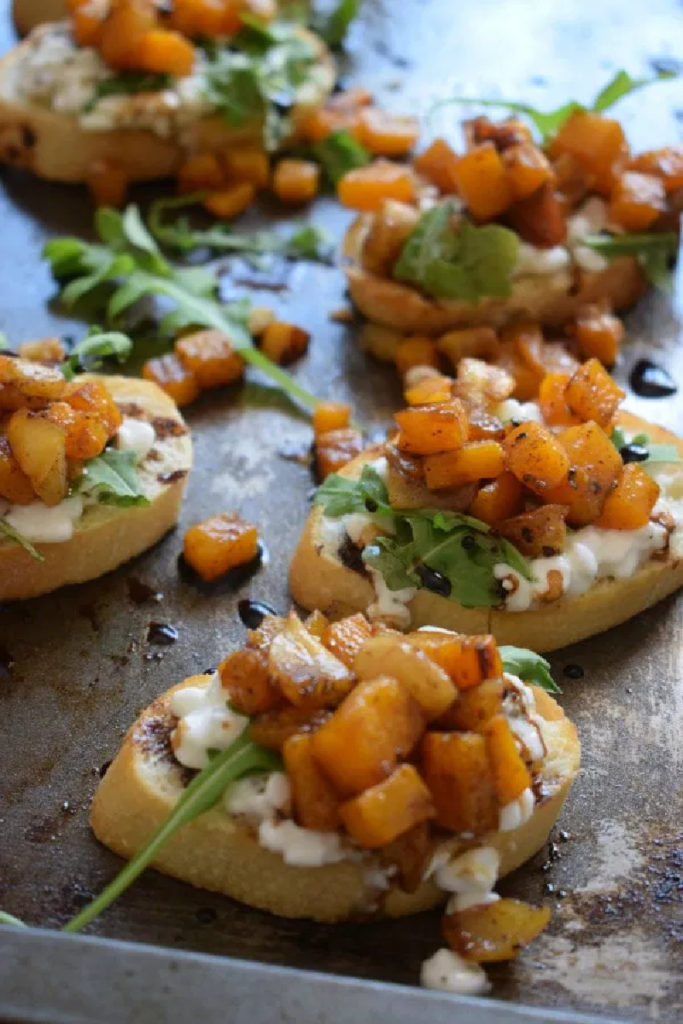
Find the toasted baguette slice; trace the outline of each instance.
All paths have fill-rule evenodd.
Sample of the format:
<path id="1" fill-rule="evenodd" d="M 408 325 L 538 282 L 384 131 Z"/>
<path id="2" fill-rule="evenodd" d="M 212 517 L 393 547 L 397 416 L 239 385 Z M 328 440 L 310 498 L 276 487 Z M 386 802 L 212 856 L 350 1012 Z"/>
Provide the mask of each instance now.
<path id="1" fill-rule="evenodd" d="M 0 162 L 28 170 L 39 176 L 50 180 L 75 183 L 86 182 L 97 162 L 109 162 L 122 172 L 129 183 L 173 176 L 188 154 L 199 151 L 223 153 L 230 147 L 262 144 L 262 120 L 250 121 L 238 127 L 229 125 L 226 119 L 217 114 L 200 118 L 183 128 L 182 135 L 164 136 L 147 129 L 115 128 L 108 130 L 86 130 L 81 126 L 77 117 L 53 111 L 48 107 L 25 101 L 16 90 L 17 70 L 23 57 L 44 32 L 53 31 L 54 25 L 39 26 L 20 44 L 0 59 Z M 302 35 L 314 45 L 317 55 L 318 75 L 305 103 L 298 104 L 292 112 L 295 136 L 298 126 L 310 112 L 323 102 L 333 87 L 335 76 L 334 62 L 323 42 L 313 34 L 301 29 Z M 123 98 L 139 110 L 144 103 L 155 109 L 157 93 L 150 92 Z"/>
<path id="2" fill-rule="evenodd" d="M 372 215 L 363 214 L 356 219 L 346 234 L 343 250 L 348 262 L 346 272 L 351 298 L 362 314 L 372 321 L 405 333 L 437 334 L 456 327 L 487 325 L 497 327 L 515 319 L 531 319 L 550 326 L 562 324 L 576 317 L 584 306 L 604 300 L 616 311 L 634 305 L 647 288 L 646 280 L 635 259 L 627 256 L 617 259 L 599 273 L 579 269 L 574 273 L 565 270 L 552 274 L 523 276 L 514 282 L 511 294 L 505 298 L 484 299 L 475 304 L 455 300 L 430 298 L 416 288 L 370 272 L 363 267 L 361 257 L 364 241 L 372 221 Z M 464 350 L 462 355 L 473 354 Z"/>
<path id="3" fill-rule="evenodd" d="M 175 524 L 192 461 L 192 444 L 188 430 L 174 402 L 155 383 L 112 375 L 104 379 L 108 389 L 125 415 L 149 421 L 155 427 L 156 439 L 154 446 L 138 467 L 138 476 L 150 505 L 143 507 L 120 507 L 102 504 L 89 505 L 75 526 L 72 540 L 59 543 L 35 543 L 35 547 L 46 560 L 40 563 L 17 544 L 7 540 L 0 540 L 0 601 L 30 598 L 53 590 L 66 584 L 83 582 L 100 576 L 139 554 L 154 544 Z"/>
<path id="4" fill-rule="evenodd" d="M 66 0 L 13 0 L 12 7 L 12 13 L 15 26 L 20 35 L 24 35 L 37 25 L 47 22 L 54 22 L 65 18 L 68 13 Z"/>
<path id="5" fill-rule="evenodd" d="M 220 892 L 251 906 L 286 917 L 332 922 L 375 916 L 398 917 L 428 909 L 444 901 L 445 895 L 432 880 L 423 881 L 415 893 L 406 893 L 394 885 L 387 890 L 378 890 L 366 866 L 349 860 L 313 868 L 288 866 L 280 856 L 260 846 L 252 828 L 242 820 L 232 816 L 219 804 L 177 832 L 164 846 L 152 864 L 159 870 L 204 889 Z M 170 696 L 177 689 L 209 683 L 210 676 L 194 676 L 173 688 L 148 707 L 134 723 L 96 792 L 91 811 L 91 825 L 98 839 L 122 857 L 130 858 L 165 820 L 182 793 L 187 775 L 171 753 L 170 736 L 176 722 L 170 708 Z M 579 766 L 580 748 L 575 728 L 547 692 L 533 688 L 547 751 L 543 775 L 547 798 L 537 805 L 529 822 L 512 831 L 486 834 L 475 843 L 454 837 L 450 843 L 453 855 L 475 845 L 492 845 L 500 852 L 500 876 L 513 871 L 541 848 L 559 814 Z"/>
<path id="6" fill-rule="evenodd" d="M 521 612 L 511 612 L 488 608 L 468 608 L 425 589 L 420 589 L 408 606 L 411 616 L 410 629 L 433 625 L 465 633 L 492 633 L 500 644 L 511 644 L 539 651 L 551 651 L 604 631 L 628 619 L 661 600 L 683 585 L 683 560 L 669 556 L 649 559 L 630 579 L 601 579 L 591 589 L 576 597 L 561 598 L 542 607 Z M 375 592 L 368 576 L 345 566 L 325 545 L 322 528 L 323 512 L 318 506 L 310 513 L 290 566 L 289 583 L 293 599 L 307 609 L 319 609 L 336 618 L 357 611 L 365 611 L 375 599 Z M 647 433 L 654 442 L 675 444 L 683 458 L 683 442 L 669 432 L 628 413 L 620 412 L 616 421 L 630 434 Z M 357 457 L 341 470 L 342 476 L 357 477 L 365 463 L 377 457 L 379 451 L 375 448 Z"/>

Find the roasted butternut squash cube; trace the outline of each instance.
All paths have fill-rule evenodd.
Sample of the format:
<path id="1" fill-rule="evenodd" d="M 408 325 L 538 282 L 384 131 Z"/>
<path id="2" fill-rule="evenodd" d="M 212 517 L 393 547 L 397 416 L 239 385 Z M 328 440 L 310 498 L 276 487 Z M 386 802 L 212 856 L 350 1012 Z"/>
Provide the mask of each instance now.
<path id="1" fill-rule="evenodd" d="M 320 166 L 315 162 L 301 159 L 283 158 L 276 164 L 273 176 L 272 188 L 275 193 L 282 202 L 297 204 L 309 202 L 316 196 L 319 188 Z"/>
<path id="2" fill-rule="evenodd" d="M 607 496 L 596 525 L 606 529 L 627 530 L 637 529 L 648 524 L 653 509 L 659 497 L 660 487 L 638 463 L 629 463 L 623 467 L 614 488 Z"/>
<path id="3" fill-rule="evenodd" d="M 424 460 L 425 481 L 430 490 L 461 486 L 468 483 L 472 483 L 485 479 L 495 478 L 503 472 L 505 467 L 505 456 L 503 448 L 498 442 L 491 440 L 469 441 L 456 451 L 438 453 L 426 456 Z"/>
<path id="4" fill-rule="evenodd" d="M 573 527 L 588 525 L 598 517 L 607 495 L 612 488 L 622 468 L 621 456 L 604 431 L 593 421 L 565 429 L 557 437 L 567 453 L 571 464 L 567 479 L 548 491 L 545 496 L 546 502 L 568 506 L 567 522 Z"/>
<path id="5" fill-rule="evenodd" d="M 363 451 L 364 444 L 362 436 L 359 432 L 351 428 L 342 428 L 335 430 L 331 430 L 317 436 L 315 442 L 316 474 L 321 483 L 329 475 L 336 472 Z"/>
<path id="6" fill-rule="evenodd" d="M 538 396 L 539 405 L 545 422 L 550 426 L 566 426 L 577 425 L 580 421 L 579 417 L 570 411 L 566 401 L 566 388 L 571 378 L 569 373 L 555 373 L 547 373 L 540 384 Z"/>
<path id="7" fill-rule="evenodd" d="M 270 177 L 270 165 L 267 153 L 262 148 L 252 147 L 231 147 L 221 154 L 220 160 L 227 180 L 237 183 L 250 183 L 257 190 L 264 188 L 268 185 Z"/>
<path id="8" fill-rule="evenodd" d="M 312 735 L 308 733 L 297 733 L 288 738 L 283 744 L 283 757 L 285 769 L 291 784 L 294 815 L 298 824 L 305 828 L 323 832 L 337 830 L 340 822 L 340 801 L 333 787 L 319 767 L 312 754 Z"/>
<path id="9" fill-rule="evenodd" d="M 497 333 L 492 327 L 480 326 L 481 327 L 460 328 L 449 331 L 437 338 L 437 348 L 452 364 L 455 370 L 459 370 L 461 361 L 465 358 L 474 358 L 482 360 L 495 358 L 499 351 L 499 341 Z"/>
<path id="10" fill-rule="evenodd" d="M 566 519 L 569 508 L 560 505 L 546 504 L 537 508 L 506 519 L 498 524 L 498 532 L 512 542 L 524 556 L 535 558 L 550 557 L 564 550 L 566 539 Z"/>
<path id="11" fill-rule="evenodd" d="M 444 669 L 454 683 L 459 691 L 480 685 L 484 680 L 501 676 L 503 669 L 502 662 L 494 636 L 489 635 L 471 636 L 439 634 L 431 634 L 425 631 L 410 634 L 410 641 L 428 654 L 429 658 Z"/>
<path id="12" fill-rule="evenodd" d="M 278 688 L 271 682 L 268 671 L 268 659 L 263 650 L 246 647 L 233 652 L 221 662 L 218 668 L 222 687 L 228 692 L 231 705 L 240 713 L 249 717 L 271 709 L 282 703 L 282 696 Z"/>
<path id="13" fill-rule="evenodd" d="M 99 48 L 104 21 L 104 13 L 90 4 L 78 5 L 79 6 L 70 5 L 71 27 L 74 38 L 79 47 L 90 47 Z"/>
<path id="14" fill-rule="evenodd" d="M 391 276 L 394 266 L 400 255 L 404 245 L 414 228 L 419 217 L 419 212 L 415 207 L 403 202 L 387 199 L 382 202 L 379 208 L 372 216 L 363 243 L 361 257 L 363 268 L 371 273 L 384 277 Z M 382 325 L 366 325 L 380 330 Z"/>
<path id="15" fill-rule="evenodd" d="M 390 199 L 405 203 L 412 203 L 415 197 L 415 184 L 414 177 L 410 169 L 402 165 L 383 159 L 379 159 L 368 165 L 356 168 L 346 173 L 337 184 L 337 196 L 342 205 L 360 211 L 377 211 L 384 201 Z"/>
<path id="16" fill-rule="evenodd" d="M 419 705 L 401 683 L 389 677 L 358 683 L 334 713 L 313 735 L 312 749 L 315 759 L 340 794 L 347 797 L 355 796 L 386 778 L 400 761 L 408 757 L 417 744 L 425 729 L 425 721 Z"/>
<path id="17" fill-rule="evenodd" d="M 195 63 L 195 49 L 191 42 L 177 31 L 163 28 L 154 28 L 144 33 L 138 44 L 135 62 L 139 69 L 155 74 L 163 73 L 178 77 L 190 75 Z"/>
<path id="18" fill-rule="evenodd" d="M 65 448 L 67 459 L 81 461 L 93 458 L 100 454 L 105 447 L 108 439 L 108 431 L 107 426 L 98 416 L 96 412 L 86 412 L 74 409 L 66 402 L 54 402 L 46 412 L 47 418 L 62 427 L 65 432 Z"/>
<path id="19" fill-rule="evenodd" d="M 647 151 L 631 159 L 627 165 L 628 169 L 659 177 L 662 181 L 667 194 L 674 192 L 683 187 L 683 146 L 679 146 Z"/>
<path id="20" fill-rule="evenodd" d="M 313 411 L 312 418 L 314 433 L 317 436 L 333 430 L 343 429 L 349 427 L 351 409 L 348 404 L 331 401 L 323 401 L 318 403 Z"/>
<path id="21" fill-rule="evenodd" d="M 313 111 L 304 121 L 301 129 L 305 139 L 310 142 L 321 142 L 332 134 L 339 131 L 347 131 L 357 137 L 359 114 L 359 110 L 346 110 L 336 109 L 326 106 Z"/>
<path id="22" fill-rule="evenodd" d="M 212 517 L 191 527 L 186 533 L 184 539 L 184 556 L 189 565 L 207 582 L 216 580 L 235 567 L 248 563 L 257 557 L 259 550 L 258 528 L 235 513 L 227 513 Z"/>
<path id="23" fill-rule="evenodd" d="M 454 193 L 457 189 L 457 183 L 455 173 L 456 166 L 459 158 L 449 144 L 442 138 L 437 138 L 422 152 L 416 156 L 413 162 L 416 171 L 435 185 L 444 193 Z"/>
<path id="24" fill-rule="evenodd" d="M 492 121 L 488 117 L 481 115 L 467 120 L 462 124 L 468 149 L 485 142 L 491 142 L 501 154 L 513 145 L 532 141 L 531 131 L 527 124 L 518 117 L 510 116 L 500 121 Z"/>
<path id="25" fill-rule="evenodd" d="M 202 390 L 214 388 L 232 383 L 242 378 L 245 365 L 243 359 L 233 347 L 228 337 L 219 330 L 207 329 L 185 335 L 177 340 L 174 346 L 175 354 L 188 371 L 193 374 Z"/>
<path id="26" fill-rule="evenodd" d="M 503 712 L 503 700 L 505 693 L 505 685 L 502 678 L 486 680 L 479 685 L 461 692 L 460 696 L 436 723 L 439 729 L 481 733 L 490 719 Z"/>
<path id="27" fill-rule="evenodd" d="M 31 340 L 20 343 L 17 347 L 19 358 L 41 362 L 62 362 L 66 357 L 66 349 L 60 338 L 56 336 L 50 336 L 35 340 Z"/>
<path id="28" fill-rule="evenodd" d="M 461 911 L 445 915 L 443 922 L 443 932 L 449 947 L 460 956 L 467 960 L 480 963 L 504 961 L 512 959 L 547 927 L 551 916 L 549 907 L 535 907 L 521 901 L 509 898 L 502 898 L 492 903 L 473 906 Z"/>
<path id="29" fill-rule="evenodd" d="M 191 38 L 204 37 L 212 38 L 232 36 L 242 27 L 241 12 L 243 5 L 235 0 L 188 0 L 174 0 L 169 17 L 169 25 Z"/>
<path id="30" fill-rule="evenodd" d="M 303 355 L 307 350 L 310 339 L 309 332 L 293 324 L 284 321 L 274 320 L 265 329 L 260 338 L 260 347 L 263 352 L 270 360 L 279 364 L 288 364 Z"/>
<path id="31" fill-rule="evenodd" d="M 435 816 L 434 806 L 430 792 L 414 766 L 409 764 L 403 764 L 395 769 L 388 778 L 367 789 L 359 795 L 341 805 L 340 816 L 347 831 L 358 845 L 367 849 L 375 849 L 385 846 L 415 826 Z"/>
<path id="32" fill-rule="evenodd" d="M 338 706 L 355 684 L 354 674 L 348 667 L 326 648 L 319 638 L 310 633 L 295 613 L 291 611 L 284 629 L 272 640 L 268 656 L 268 670 L 271 679 L 290 703 L 312 709 Z"/>
<path id="33" fill-rule="evenodd" d="M 509 180 L 500 154 L 492 142 L 485 142 L 475 146 L 459 158 L 454 169 L 454 175 L 458 192 L 475 218 L 487 222 L 507 210 L 514 198 Z"/>
<path id="34" fill-rule="evenodd" d="M 582 421 L 593 421 L 603 428 L 609 427 L 625 393 L 613 379 L 597 359 L 592 358 L 580 366 L 572 376 L 565 391 L 566 402 L 570 410 L 580 417 Z"/>
<path id="35" fill-rule="evenodd" d="M 395 840 L 384 847 L 382 851 L 382 863 L 394 867 L 397 881 L 403 891 L 409 893 L 415 892 L 421 884 L 434 853 L 434 842 L 428 821 L 424 821 L 405 832 Z"/>
<path id="36" fill-rule="evenodd" d="M 251 206 L 255 198 L 255 186 L 250 182 L 238 182 L 234 184 L 225 186 L 211 192 L 202 200 L 202 204 L 207 211 L 218 219 L 229 220 L 237 217 Z"/>
<path id="37" fill-rule="evenodd" d="M 47 505 L 55 506 L 67 495 L 68 487 L 64 429 L 52 421 L 43 413 L 35 413 L 23 408 L 13 412 L 7 425 L 7 438 L 13 455 L 24 474 L 28 477 L 37 496 Z"/>
<path id="38" fill-rule="evenodd" d="M 477 836 L 496 829 L 498 825 L 498 803 L 494 788 L 491 768 L 483 736 L 474 732 L 429 732 L 424 736 L 421 748 L 421 773 L 432 796 L 436 811 L 436 820 L 441 827 L 458 833 L 467 832 Z"/>
<path id="39" fill-rule="evenodd" d="M 408 387 L 403 394 L 408 405 L 418 405 L 441 404 L 448 401 L 453 395 L 453 379 L 436 372 L 432 375 L 425 376 L 416 383 Z"/>
<path id="40" fill-rule="evenodd" d="M 455 685 L 444 670 L 423 651 L 398 635 L 387 633 L 367 639 L 356 655 L 353 667 L 359 680 L 373 679 L 384 673 L 399 681 L 419 704 L 427 721 L 435 719 L 455 701 L 458 695 Z"/>
<path id="41" fill-rule="evenodd" d="M 113 436 L 121 425 L 123 418 L 122 414 L 103 381 L 96 379 L 92 379 L 82 382 L 76 381 L 66 385 L 63 395 L 63 400 L 76 410 L 89 413 L 93 413 L 106 425 L 109 437 Z"/>
<path id="42" fill-rule="evenodd" d="M 432 338 L 417 336 L 411 336 L 400 342 L 396 350 L 395 358 L 396 366 L 400 374 L 405 375 L 412 367 L 423 366 L 438 368 L 440 361 L 435 342 Z"/>
<path id="43" fill-rule="evenodd" d="M 93 162 L 88 170 L 86 182 L 95 206 L 108 206 L 119 208 L 125 204 L 129 182 L 128 176 L 125 170 L 113 161 L 101 159 Z"/>
<path id="44" fill-rule="evenodd" d="M 192 193 L 202 190 L 217 190 L 226 182 L 226 174 L 216 155 L 210 152 L 198 152 L 188 157 L 181 165 L 177 173 L 177 185 L 179 193 Z"/>
<path id="45" fill-rule="evenodd" d="M 589 186 L 606 196 L 611 192 L 615 179 L 628 157 L 628 145 L 622 128 L 619 122 L 594 112 L 581 110 L 573 113 L 565 122 L 550 144 L 549 150 L 551 157 L 555 159 L 565 154 L 572 156 L 589 172 Z"/>
<path id="46" fill-rule="evenodd" d="M 507 209 L 507 217 L 511 226 L 526 242 L 538 247 L 551 247 L 563 244 L 567 235 L 567 226 L 565 208 L 561 196 L 556 192 L 553 184 L 549 181 L 523 199 L 518 199 Z"/>
<path id="47" fill-rule="evenodd" d="M 327 100 L 324 109 L 345 112 L 358 112 L 364 108 L 372 104 L 373 100 L 372 93 L 362 86 L 355 86 L 334 92 Z"/>
<path id="48" fill-rule="evenodd" d="M 515 737 L 504 715 L 500 714 L 489 720 L 484 729 L 484 737 L 492 772 L 494 787 L 498 801 L 502 807 L 517 799 L 523 791 L 531 786 L 531 776 L 519 751 Z"/>
<path id="49" fill-rule="evenodd" d="M 374 156 L 387 157 L 403 157 L 413 149 L 419 136 L 419 121 L 411 116 L 393 114 L 372 106 L 367 106 L 359 111 L 356 132 L 357 137 L 363 146 Z"/>
<path id="50" fill-rule="evenodd" d="M 116 4 L 111 6 L 101 30 L 99 48 L 103 59 L 110 67 L 123 70 L 139 68 L 139 47 L 146 33 L 158 27 L 155 6 L 146 0 L 119 0 Z"/>
<path id="51" fill-rule="evenodd" d="M 24 473 L 12 452 L 8 438 L 0 435 L 0 497 L 12 504 L 24 505 L 33 502 L 36 497 L 30 478 Z"/>
<path id="52" fill-rule="evenodd" d="M 411 407 L 394 414 L 400 430 L 397 445 L 402 452 L 418 455 L 427 455 L 442 451 L 452 451 L 460 447 L 466 442 L 468 435 L 467 413 L 464 404 L 458 399 L 452 399 L 444 404 Z"/>
<path id="53" fill-rule="evenodd" d="M 154 382 L 175 401 L 178 406 L 182 407 L 194 401 L 200 393 L 200 386 L 195 374 L 186 367 L 174 353 L 146 360 L 141 371 L 143 378 Z"/>
<path id="54" fill-rule="evenodd" d="M 620 318 L 606 311 L 593 308 L 579 314 L 574 325 L 574 333 L 581 358 L 585 360 L 596 357 L 605 367 L 612 367 L 616 361 L 620 345 L 625 333 L 624 324 Z"/>
<path id="55" fill-rule="evenodd" d="M 508 468 L 524 486 L 542 496 L 548 491 L 566 479 L 570 466 L 569 458 L 564 448 L 549 429 L 534 421 L 527 421 L 512 429 L 507 435 L 504 442 Z"/>
<path id="56" fill-rule="evenodd" d="M 11 384 L 17 387 L 26 398 L 38 398 L 47 401 L 56 401 L 62 397 L 66 389 L 66 382 L 61 372 L 57 368 L 46 366 L 28 359 L 17 358 L 4 355 L 0 355 L 0 384 Z"/>
<path id="57" fill-rule="evenodd" d="M 518 514 L 523 509 L 523 489 L 521 484 L 512 472 L 505 471 L 478 490 L 468 510 L 469 514 L 491 525 L 495 525 L 502 520 Z"/>
<path id="58" fill-rule="evenodd" d="M 646 231 L 666 209 L 666 194 L 663 181 L 658 177 L 636 171 L 626 171 L 617 178 L 610 196 L 608 214 L 610 222 L 618 224 L 627 232 L 635 232 Z"/>
<path id="59" fill-rule="evenodd" d="M 341 661 L 349 668 L 353 669 L 355 657 L 368 639 L 372 636 L 372 627 L 363 614 L 359 613 L 328 624 L 321 637 L 323 644 Z"/>
<path id="60" fill-rule="evenodd" d="M 508 179 L 515 201 L 529 196 L 547 182 L 554 183 L 555 179 L 555 174 L 548 159 L 539 147 L 528 141 L 514 144 L 505 149 L 502 156 Z"/>
<path id="61" fill-rule="evenodd" d="M 254 742 L 271 750 L 282 752 L 285 743 L 289 737 L 302 732 L 312 732 L 330 717 L 330 712 L 324 710 L 311 712 L 310 708 L 286 705 L 272 710 L 257 714 L 252 718 L 249 728 L 250 735 Z"/>

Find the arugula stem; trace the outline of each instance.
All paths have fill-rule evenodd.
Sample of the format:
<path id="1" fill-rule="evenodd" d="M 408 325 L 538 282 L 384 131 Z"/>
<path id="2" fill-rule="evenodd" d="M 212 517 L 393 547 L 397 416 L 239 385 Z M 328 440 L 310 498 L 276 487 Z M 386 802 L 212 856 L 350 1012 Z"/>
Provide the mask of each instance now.
<path id="1" fill-rule="evenodd" d="M 299 399 L 302 404 L 314 409 L 319 402 L 315 395 L 302 387 L 285 371 L 271 361 L 257 347 L 248 347 L 239 349 L 241 356 L 251 365 L 261 370 L 268 375 L 275 381 L 287 392 Z"/>

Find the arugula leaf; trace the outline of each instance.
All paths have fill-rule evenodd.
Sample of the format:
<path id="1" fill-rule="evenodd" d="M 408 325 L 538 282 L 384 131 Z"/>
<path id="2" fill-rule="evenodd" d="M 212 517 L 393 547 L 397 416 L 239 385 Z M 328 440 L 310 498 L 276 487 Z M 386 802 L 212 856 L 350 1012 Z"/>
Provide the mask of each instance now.
<path id="1" fill-rule="evenodd" d="M 0 911 L 0 924 L 11 925 L 21 927 L 27 927 L 25 923 L 21 920 L 14 916 L 4 911 Z"/>
<path id="2" fill-rule="evenodd" d="M 122 507 L 144 507 L 150 504 L 149 499 L 142 493 L 137 472 L 138 457 L 136 451 L 107 448 L 98 456 L 84 463 L 83 471 L 74 488 L 77 492 L 94 495 L 100 503 Z"/>
<path id="3" fill-rule="evenodd" d="M 114 358 L 120 363 L 125 363 L 132 350 L 133 342 L 128 336 L 120 332 L 100 332 L 95 328 L 73 347 L 66 361 L 61 364 L 61 370 L 67 380 L 71 380 L 76 373 L 83 370 L 90 371 L 101 368 L 104 358 Z"/>
<path id="4" fill-rule="evenodd" d="M 0 351 L 7 350 L 10 346 L 9 338 L 6 333 L 0 330 Z"/>
<path id="5" fill-rule="evenodd" d="M 626 255 L 635 257 L 649 281 L 664 291 L 672 291 L 671 267 L 678 251 L 679 239 L 675 232 L 662 232 L 660 233 L 639 233 L 615 235 L 601 235 L 589 236 L 581 240 L 581 245 L 585 245 L 609 259 L 614 259 Z"/>
<path id="6" fill-rule="evenodd" d="M 611 81 L 598 93 L 593 102 L 591 110 L 595 112 L 601 113 L 608 109 L 625 96 L 635 91 L 662 79 L 666 80 L 676 77 L 675 72 L 665 70 L 658 71 L 655 78 L 634 79 L 625 71 L 621 69 L 615 75 Z"/>
<path id="7" fill-rule="evenodd" d="M 66 932 L 77 932 L 88 924 L 119 897 L 138 877 L 153 860 L 168 840 L 183 827 L 213 807 L 222 796 L 230 784 L 245 776 L 256 772 L 276 770 L 282 766 L 276 755 L 254 743 L 250 738 L 247 730 L 225 750 L 212 756 L 209 764 L 189 784 L 166 820 L 99 896 L 63 927 Z"/>
<path id="8" fill-rule="evenodd" d="M 351 23 L 359 13 L 361 5 L 361 0 L 338 0 L 335 8 L 327 15 L 319 15 L 313 18 L 311 26 L 325 41 L 330 47 L 339 47 L 343 42 Z"/>
<path id="9" fill-rule="evenodd" d="M 610 436 L 611 441 L 619 452 L 626 444 L 635 444 L 648 450 L 648 457 L 639 463 L 645 468 L 654 463 L 665 464 L 670 463 L 674 464 L 683 462 L 680 454 L 675 444 L 655 444 L 651 443 L 649 435 L 642 433 L 636 435 L 629 439 L 621 428 L 615 427 Z"/>
<path id="10" fill-rule="evenodd" d="M 504 297 L 510 294 L 512 286 L 511 277 L 517 258 L 519 239 L 513 231 L 496 224 L 477 226 L 464 218 L 455 229 L 451 222 L 456 209 L 451 202 L 445 202 L 424 213 L 409 237 L 394 268 L 393 275 L 397 280 L 408 282 L 421 288 L 429 295 L 442 298 L 455 298 L 474 303 L 485 297 Z"/>
<path id="11" fill-rule="evenodd" d="M 324 139 L 314 144 L 312 151 L 314 158 L 320 163 L 327 178 L 332 185 L 336 185 L 346 173 L 355 168 L 367 165 L 371 159 L 370 153 L 360 144 L 348 130 L 342 129 L 331 133 Z"/>
<path id="12" fill-rule="evenodd" d="M 508 645 L 499 645 L 498 649 L 502 660 L 505 671 L 520 678 L 525 682 L 533 683 L 550 693 L 558 694 L 563 692 L 552 677 L 550 663 L 540 655 L 531 650 Z"/>
<path id="13" fill-rule="evenodd" d="M 350 479 L 339 474 L 330 474 L 317 490 L 314 499 L 314 504 L 323 506 L 328 517 L 335 518 L 348 514 L 360 512 L 378 513 L 393 516 L 394 512 L 389 504 L 387 488 L 381 477 L 371 466 L 364 465 L 360 478 Z"/>
<path id="14" fill-rule="evenodd" d="M 41 562 L 45 561 L 44 557 L 23 534 L 18 531 L 5 519 L 0 516 L 0 533 L 15 543 L 19 544 L 33 558 Z"/>
<path id="15" fill-rule="evenodd" d="M 162 91 L 171 85 L 172 80 L 170 75 L 162 73 L 158 74 L 134 71 L 126 71 L 100 80 L 96 83 L 94 98 L 89 105 L 90 110 L 98 100 L 108 96 L 121 94 L 132 95 L 145 92 L 153 92 Z"/>

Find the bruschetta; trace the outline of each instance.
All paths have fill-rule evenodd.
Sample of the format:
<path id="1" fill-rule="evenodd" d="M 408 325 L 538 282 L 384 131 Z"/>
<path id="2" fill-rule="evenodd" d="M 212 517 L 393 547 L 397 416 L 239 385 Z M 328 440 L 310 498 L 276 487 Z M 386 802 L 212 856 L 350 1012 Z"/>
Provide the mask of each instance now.
<path id="1" fill-rule="evenodd" d="M 335 78 L 334 62 L 321 39 L 302 28 L 264 31 L 265 55 L 236 45 L 241 21 L 232 4 L 225 7 L 225 17 L 233 10 L 235 24 L 202 28 L 191 19 L 201 15 L 200 5 L 176 5 L 175 12 L 166 17 L 152 0 L 118 0 L 116 4 L 74 5 L 72 20 L 40 25 L 0 60 L 0 161 L 54 181 L 89 183 L 109 174 L 128 183 L 173 176 L 190 156 L 201 154 L 221 155 L 234 148 L 274 148 L 296 137 L 299 124 L 330 94 Z M 271 85 L 279 74 L 279 94 Z M 291 82 L 286 77 L 295 64 Z M 192 40 L 202 36 L 202 46 Z"/>
<path id="2" fill-rule="evenodd" d="M 683 443 L 671 433 L 618 409 L 623 393 L 597 360 L 589 360 L 572 374 L 552 373 L 542 380 L 538 402 L 521 403 L 509 397 L 514 383 L 508 373 L 477 360 L 461 360 L 456 382 L 430 369 L 406 394 L 410 406 L 395 416 L 400 430 L 387 443 L 371 447 L 323 482 L 291 563 L 290 592 L 302 606 L 340 615 L 357 609 L 402 629 L 429 624 L 473 633 L 492 632 L 499 641 L 549 651 L 617 625 L 683 585 Z"/>
<path id="3" fill-rule="evenodd" d="M 192 446 L 189 432 L 173 401 L 153 383 L 116 376 L 80 375 L 68 383 L 58 370 L 7 356 L 0 357 L 0 601 L 31 598 L 70 583 L 77 583 L 98 577 L 149 548 L 175 524 L 192 461 Z"/>
<path id="4" fill-rule="evenodd" d="M 190 677 L 164 694 L 140 715 L 100 784 L 92 804 L 91 824 L 98 839 L 123 857 L 131 858 L 166 820 L 194 774 L 209 765 L 212 754 L 244 737 L 276 754 L 274 770 L 233 781 L 215 805 L 178 831 L 159 851 L 152 864 L 165 873 L 282 916 L 332 922 L 415 913 L 449 900 L 445 929 L 454 953 L 464 952 L 458 941 L 460 915 L 478 908 L 486 918 L 509 909 L 492 891 L 497 878 L 515 869 L 542 847 L 561 809 L 579 766 L 580 749 L 575 729 L 550 695 L 505 670 L 505 654 L 490 636 L 467 637 L 426 629 L 406 636 L 370 623 L 361 614 L 333 623 L 317 612 L 304 623 L 292 612 L 287 618 L 269 616 L 249 636 L 245 647 L 227 656 L 215 674 Z M 526 908 L 540 927 L 547 921 L 548 911 Z"/>

